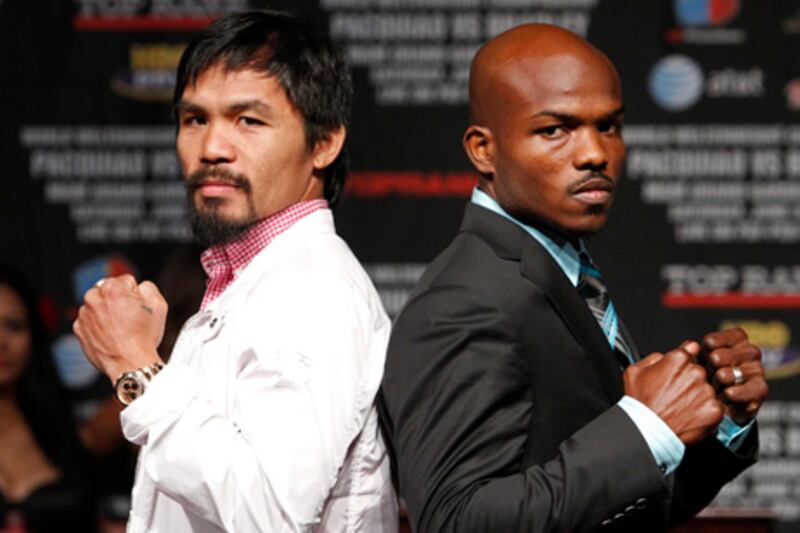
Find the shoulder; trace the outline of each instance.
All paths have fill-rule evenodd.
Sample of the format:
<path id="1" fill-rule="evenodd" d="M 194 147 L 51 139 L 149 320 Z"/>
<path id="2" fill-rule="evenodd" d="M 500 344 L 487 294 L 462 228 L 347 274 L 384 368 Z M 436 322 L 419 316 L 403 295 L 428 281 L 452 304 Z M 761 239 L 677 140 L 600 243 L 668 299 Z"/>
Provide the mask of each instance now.
<path id="1" fill-rule="evenodd" d="M 280 308 L 280 321 L 296 319 L 298 315 L 305 317 L 355 316 L 377 324 L 388 321 L 375 288 L 363 268 L 345 242 L 332 231 L 323 233 L 310 233 L 297 238 L 274 243 L 276 247 L 266 250 L 267 255 L 254 260 L 254 271 L 249 273 L 250 281 L 244 288 L 244 306 L 250 308 L 267 307 L 272 310 Z"/>
<path id="2" fill-rule="evenodd" d="M 469 233 L 460 233 L 454 240 L 428 267 L 412 293 L 400 317 L 422 313 L 438 312 L 457 313 L 462 311 L 475 312 L 481 310 L 492 310 L 513 316 L 530 304 L 538 291 L 535 285 L 521 275 L 519 259 L 501 257 L 491 243 L 480 237 Z"/>

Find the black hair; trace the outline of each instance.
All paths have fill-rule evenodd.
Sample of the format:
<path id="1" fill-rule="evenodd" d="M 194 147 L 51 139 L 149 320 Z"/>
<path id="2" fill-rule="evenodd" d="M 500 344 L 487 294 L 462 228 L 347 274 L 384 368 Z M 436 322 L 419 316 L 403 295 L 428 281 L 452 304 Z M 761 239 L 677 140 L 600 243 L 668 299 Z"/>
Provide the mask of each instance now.
<path id="1" fill-rule="evenodd" d="M 61 472 L 63 477 L 59 482 L 41 487 L 31 494 L 26 501 L 26 524 L 31 531 L 52 531 L 58 525 L 63 527 L 66 520 L 73 528 L 89 532 L 94 531 L 93 518 L 93 493 L 87 472 L 88 468 L 87 456 L 80 442 L 69 405 L 67 395 L 57 375 L 50 351 L 50 345 L 39 308 L 39 302 L 36 292 L 20 272 L 6 265 L 0 264 L 0 287 L 8 288 L 20 298 L 25 309 L 31 338 L 31 352 L 25 367 L 14 385 L 14 392 L 17 406 L 37 443 L 48 458 Z M 0 494 L 0 520 L 2 520 L 7 502 Z"/>
<path id="2" fill-rule="evenodd" d="M 327 35 L 318 32 L 306 21 L 289 13 L 267 10 L 253 10 L 226 15 L 216 20 L 189 45 L 182 56 L 179 64 L 172 106 L 179 102 L 187 84 L 194 84 L 201 74 L 211 67 L 221 64 L 226 71 L 250 69 L 275 76 L 291 101 L 303 118 L 307 146 L 311 149 L 332 130 L 348 124 L 353 92 L 350 72 L 340 52 Z M 334 162 L 324 169 L 324 196 L 333 208 L 341 198 L 347 173 L 346 144 Z"/>
<path id="3" fill-rule="evenodd" d="M 69 414 L 64 420 L 66 393 L 59 380 L 51 357 L 48 336 L 41 317 L 36 293 L 21 273 L 4 265 L 0 265 L 0 287 L 8 288 L 18 296 L 24 305 L 31 342 L 31 351 L 27 362 L 15 385 L 15 394 L 17 403 L 23 415 L 46 454 L 59 465 L 64 462 L 62 457 L 63 445 L 62 436 L 64 432 L 74 433 L 74 426 Z"/>

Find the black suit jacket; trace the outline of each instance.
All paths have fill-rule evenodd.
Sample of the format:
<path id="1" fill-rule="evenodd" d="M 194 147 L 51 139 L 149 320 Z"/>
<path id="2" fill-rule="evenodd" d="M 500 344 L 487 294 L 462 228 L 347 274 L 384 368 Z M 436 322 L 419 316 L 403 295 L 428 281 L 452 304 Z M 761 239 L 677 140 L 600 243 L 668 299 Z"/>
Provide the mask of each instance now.
<path id="1" fill-rule="evenodd" d="M 461 230 L 452 244 L 430 265 L 395 324 L 388 351 L 386 371 L 379 402 L 384 431 L 392 451 L 399 492 L 406 499 L 413 528 L 418 532 L 514 532 L 618 530 L 643 532 L 664 531 L 668 525 L 689 518 L 708 503 L 720 487 L 752 462 L 758 436 L 751 430 L 741 456 L 733 455 L 712 436 L 690 448 L 675 474 L 665 479 L 640 433 L 625 412 L 615 405 L 624 393 L 619 362 L 580 295 L 545 249 L 517 225 L 479 206 L 469 204 Z"/>

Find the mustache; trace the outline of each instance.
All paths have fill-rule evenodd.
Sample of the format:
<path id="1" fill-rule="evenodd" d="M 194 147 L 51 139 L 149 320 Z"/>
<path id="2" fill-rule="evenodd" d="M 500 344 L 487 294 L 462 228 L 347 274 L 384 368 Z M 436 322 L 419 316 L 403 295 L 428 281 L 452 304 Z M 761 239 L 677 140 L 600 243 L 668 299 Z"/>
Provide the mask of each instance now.
<path id="1" fill-rule="evenodd" d="M 616 189 L 616 180 L 612 178 L 608 175 L 602 172 L 596 171 L 592 171 L 570 185 L 569 190 L 570 193 L 576 193 L 586 189 L 597 188 L 613 191 Z"/>
<path id="2" fill-rule="evenodd" d="M 252 187 L 248 178 L 242 174 L 233 172 L 226 168 L 222 167 L 209 167 L 208 166 L 199 169 L 190 174 L 185 181 L 185 185 L 189 193 L 193 193 L 207 181 L 212 180 L 216 182 L 220 182 L 237 187 L 248 193 L 251 191 Z"/>

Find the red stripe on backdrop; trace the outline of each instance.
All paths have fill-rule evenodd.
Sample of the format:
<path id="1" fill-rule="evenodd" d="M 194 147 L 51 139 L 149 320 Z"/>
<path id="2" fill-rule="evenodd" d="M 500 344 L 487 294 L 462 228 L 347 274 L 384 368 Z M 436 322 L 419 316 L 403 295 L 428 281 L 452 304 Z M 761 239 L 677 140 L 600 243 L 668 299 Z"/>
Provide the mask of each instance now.
<path id="1" fill-rule="evenodd" d="M 78 16 L 73 19 L 73 25 L 76 30 L 85 31 L 194 31 L 206 28 L 217 17 L 172 17 L 138 16 L 103 17 Z"/>
<path id="2" fill-rule="evenodd" d="M 662 305 L 667 308 L 800 308 L 800 294 L 762 295 L 738 293 L 730 293 L 700 295 L 663 293 L 662 298 Z"/>
<path id="3" fill-rule="evenodd" d="M 399 171 L 381 172 L 351 172 L 348 178 L 346 189 L 349 196 L 369 198 L 379 198 L 391 196 L 424 198 L 441 197 L 449 197 L 464 198 L 469 197 L 478 180 L 477 174 L 470 172 L 403 172 Z"/>

